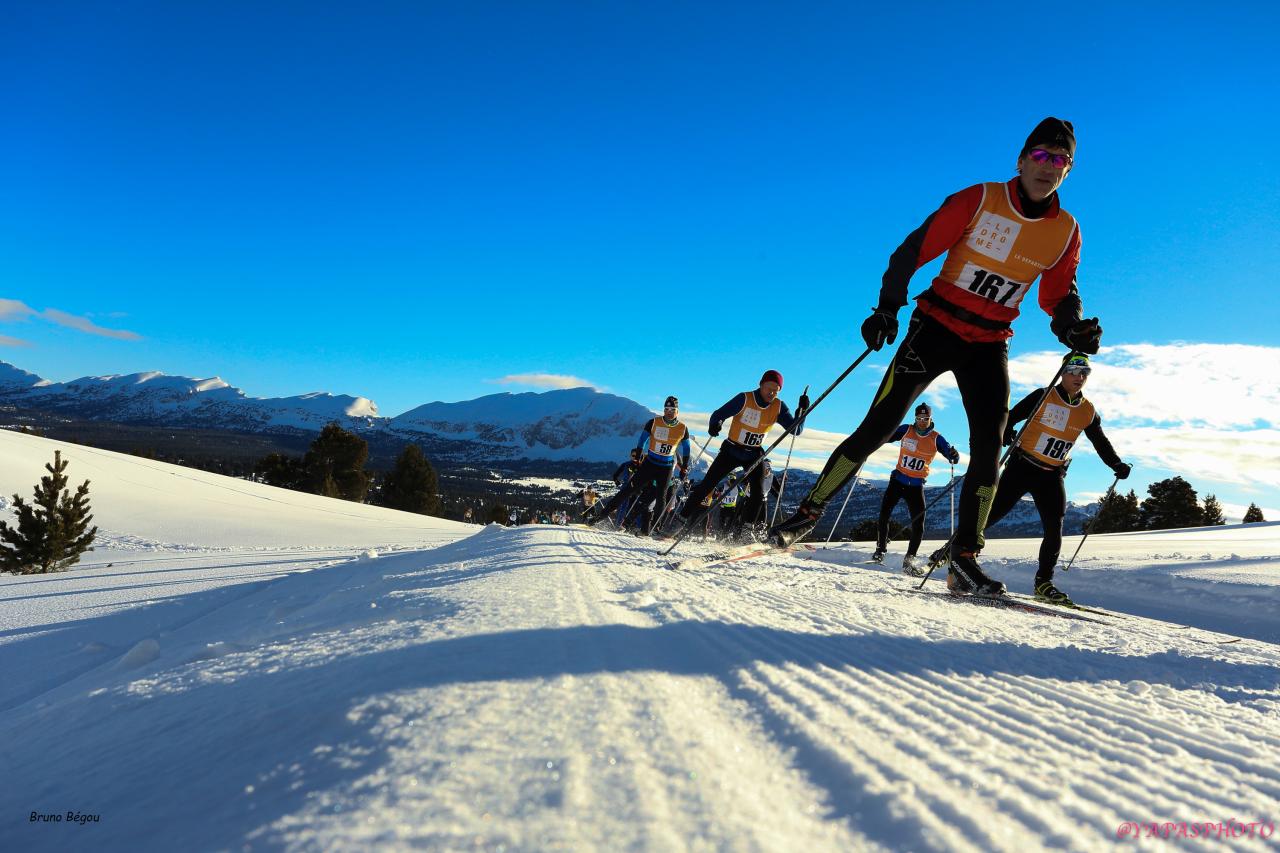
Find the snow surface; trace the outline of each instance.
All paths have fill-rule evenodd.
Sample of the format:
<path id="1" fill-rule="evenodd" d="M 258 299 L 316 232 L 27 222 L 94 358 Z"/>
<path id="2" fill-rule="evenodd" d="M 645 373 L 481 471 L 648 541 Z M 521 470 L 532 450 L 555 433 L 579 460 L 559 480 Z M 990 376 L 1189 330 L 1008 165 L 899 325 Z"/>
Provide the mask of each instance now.
<path id="1" fill-rule="evenodd" d="M 87 474 L 114 553 L 64 575 L 0 577 L 0 850 L 348 849 L 917 850 L 1165 849 L 1164 839 L 1117 840 L 1122 822 L 1246 823 L 1280 819 L 1280 609 L 1274 606 L 1280 525 L 1093 537 L 1062 584 L 1083 601 L 1139 611 L 1157 596 L 1195 627 L 1136 617 L 1103 617 L 1103 624 L 990 608 L 914 592 L 895 566 L 869 567 L 859 545 L 670 571 L 651 541 L 570 527 L 471 528 L 415 517 L 417 532 L 385 511 L 346 506 L 116 454 L 66 447 L 74 476 Z M 26 491 L 54 443 L 0 433 L 1 491 Z M 1017 589 L 1031 574 L 1036 540 L 992 541 L 985 564 Z M 1187 849 L 1273 850 L 1276 841 L 1253 836 L 1176 843 Z M 88 824 L 30 822 L 32 813 L 98 815 Z M 678 558 L 709 554 L 716 546 L 685 543 Z M 191 519 L 214 512 L 202 539 Z M 275 526 L 243 518 L 273 512 Z"/>

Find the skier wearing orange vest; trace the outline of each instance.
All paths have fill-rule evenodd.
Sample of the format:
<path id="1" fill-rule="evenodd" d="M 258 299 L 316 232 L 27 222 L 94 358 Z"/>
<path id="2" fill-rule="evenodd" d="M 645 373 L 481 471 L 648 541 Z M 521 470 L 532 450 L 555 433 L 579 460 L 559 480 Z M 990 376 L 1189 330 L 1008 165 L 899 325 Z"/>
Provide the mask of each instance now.
<path id="1" fill-rule="evenodd" d="M 1082 389 L 1091 371 L 1088 357 L 1076 354 L 1068 359 L 1059 384 L 1045 393 L 1045 389 L 1036 389 L 1011 410 L 1003 443 L 1012 444 L 1015 437 L 1014 424 L 1027 420 L 1028 424 L 1000 478 L 987 525 L 995 524 L 1009 513 L 1025 494 L 1030 493 L 1041 518 L 1044 534 L 1039 553 L 1039 567 L 1034 583 L 1034 593 L 1037 598 L 1056 604 L 1071 604 L 1072 600 L 1052 583 L 1062 544 L 1062 526 L 1066 505 L 1064 481 L 1070 461 L 1070 454 L 1081 432 L 1088 438 L 1103 462 L 1108 465 L 1119 479 L 1127 478 L 1132 468 L 1120 459 L 1102 430 L 1101 421 L 1092 403 L 1083 396 Z"/>
<path id="2" fill-rule="evenodd" d="M 778 396 L 784 379 L 777 370 L 768 370 L 762 376 L 757 390 L 739 393 L 710 416 L 708 432 L 711 437 L 718 436 L 723 425 L 728 421 L 728 433 L 704 478 L 692 491 L 680 513 L 687 522 L 702 508 L 702 503 L 729 473 L 739 468 L 748 469 L 762 457 L 766 435 L 775 424 L 794 431 L 797 436 L 803 431 L 803 424 L 796 423 L 810 404 L 806 394 L 799 397 L 797 413 L 793 414 Z M 754 524 L 759 517 L 765 494 L 763 465 L 757 465 L 748 477 L 746 494 L 737 509 L 738 518 L 746 525 Z"/>
<path id="3" fill-rule="evenodd" d="M 886 443 L 901 442 L 896 466 L 883 497 L 878 524 L 877 548 L 871 560 L 878 562 L 883 559 L 887 547 L 888 525 L 892 512 L 900 500 L 905 502 L 912 519 L 911 535 L 907 552 L 903 559 L 903 570 L 912 574 L 918 549 L 923 536 L 925 520 L 924 484 L 928 476 L 933 458 L 939 451 L 952 465 L 959 461 L 959 452 L 935 429 L 928 404 L 922 403 L 915 408 L 915 423 L 900 425 Z"/>
<path id="4" fill-rule="evenodd" d="M 666 398 L 662 415 L 646 422 L 638 436 L 636 447 L 644 456 L 639 468 L 605 506 L 586 516 L 585 521 L 590 527 L 607 517 L 634 496 L 636 503 L 629 504 L 633 510 L 646 508 L 655 501 L 663 501 L 674 470 L 678 468 L 681 479 L 687 478 L 690 461 L 690 446 L 688 426 L 678 419 L 679 400 L 674 395 Z M 653 518 L 646 512 L 640 520 L 638 532 L 648 536 Z"/>
<path id="5" fill-rule="evenodd" d="M 987 577 L 977 562 L 997 477 L 1001 439 L 1009 409 L 1008 342 L 1022 301 L 1039 278 L 1039 307 L 1052 318 L 1051 330 L 1072 352 L 1097 353 L 1102 331 L 1096 318 L 1084 319 L 1075 280 L 1080 254 L 1080 231 L 1075 219 L 1060 206 L 1057 191 L 1073 166 L 1076 141 L 1071 123 L 1050 117 L 1039 123 L 1027 138 L 1017 159 L 1018 175 L 1009 181 L 977 184 L 950 196 L 891 256 L 873 313 L 862 323 L 861 334 L 869 349 L 877 351 L 898 339 L 897 311 L 907 303 L 911 274 L 940 255 L 947 254 L 940 273 L 920 296 L 903 338 L 862 423 L 833 453 L 815 484 L 793 515 L 770 530 L 770 542 L 785 548 L 813 531 L 832 497 L 858 473 L 868 456 L 888 439 L 918 396 L 942 373 L 953 373 L 969 422 L 970 459 L 960 496 L 959 515 L 947 582 L 956 590 L 999 596 L 1005 586 Z"/>

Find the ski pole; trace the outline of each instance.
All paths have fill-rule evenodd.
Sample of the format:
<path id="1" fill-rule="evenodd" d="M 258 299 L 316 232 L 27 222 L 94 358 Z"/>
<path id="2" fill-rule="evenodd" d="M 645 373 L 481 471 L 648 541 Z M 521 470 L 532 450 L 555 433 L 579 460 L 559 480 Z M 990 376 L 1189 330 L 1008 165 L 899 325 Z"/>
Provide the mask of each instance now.
<path id="1" fill-rule="evenodd" d="M 856 475 L 846 495 L 846 497 L 836 518 L 832 528 L 825 543 L 829 544 L 836 530 L 851 496 L 858 484 L 860 478 Z"/>
<path id="2" fill-rule="evenodd" d="M 1064 572 L 1069 571 L 1080 551 L 1085 541 L 1092 531 L 1087 528 L 1070 561 L 1063 569 Z M 1111 485 L 1102 499 L 1100 506 L 1104 506 L 1110 498 L 1116 487 L 1120 479 L 1117 475 Z"/>
<path id="3" fill-rule="evenodd" d="M 952 491 L 950 497 L 950 536 L 954 538 L 955 528 L 955 500 L 954 491 Z M 949 482 L 949 487 L 953 484 L 955 479 L 954 470 L 954 462 L 951 465 L 951 474 Z"/>
<path id="4" fill-rule="evenodd" d="M 665 525 L 668 515 L 672 512 L 677 500 L 678 492 L 673 494 L 670 500 L 665 506 L 659 519 L 659 523 L 653 526 L 653 530 L 660 530 Z M 699 447 L 699 451 L 688 465 L 688 470 L 691 471 L 709 446 L 711 439 L 709 435 L 706 442 Z M 696 438 L 693 443 L 697 445 Z"/>
<path id="5" fill-rule="evenodd" d="M 795 432 L 792 435 L 776 501 L 773 516 L 770 522 L 770 526 L 776 523 L 778 513 L 781 507 L 787 476 L 796 438 Z M 806 396 L 810 386 L 806 385 L 801 396 Z"/>
<path id="6" fill-rule="evenodd" d="M 1044 388 L 1032 410 L 1033 415 L 1040 407 L 1060 378 L 1070 358 L 1078 353 L 1071 351 L 1062 360 L 1049 384 Z M 1033 417 L 1028 417 L 999 461 L 997 467 L 996 485 L 998 484 L 1001 472 L 1011 455 L 1018 446 L 1023 433 L 1030 427 Z M 937 566 L 930 561 L 930 565 L 917 589 L 923 588 L 925 584 Z M 951 536 L 943 547 L 948 556 L 956 538 L 954 530 Z M 946 491 L 950 493 L 954 481 L 948 486 Z M 925 515 L 923 510 L 919 516 Z"/>
<path id="7" fill-rule="evenodd" d="M 793 423 L 791 427 L 786 429 L 743 473 L 744 480 L 789 434 L 799 429 L 809 414 L 858 366 L 875 350 L 869 347 L 857 357 L 831 385 Z M 710 512 L 723 500 L 723 496 L 709 506 L 701 508 L 700 515 L 689 520 L 676 535 L 668 548 L 660 553 L 665 556 L 672 551 L 702 517 L 709 517 Z"/>

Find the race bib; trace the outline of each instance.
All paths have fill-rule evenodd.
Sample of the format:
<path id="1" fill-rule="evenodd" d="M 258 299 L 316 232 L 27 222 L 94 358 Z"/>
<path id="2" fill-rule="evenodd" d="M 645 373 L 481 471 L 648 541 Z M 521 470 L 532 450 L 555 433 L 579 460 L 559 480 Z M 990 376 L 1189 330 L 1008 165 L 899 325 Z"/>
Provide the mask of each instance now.
<path id="1" fill-rule="evenodd" d="M 761 446 L 765 435 L 764 433 L 759 433 L 745 432 L 744 430 L 742 443 L 747 446 Z"/>
<path id="2" fill-rule="evenodd" d="M 759 427 L 762 414 L 760 410 L 748 407 L 739 415 L 739 420 L 742 425 L 748 427 Z"/>
<path id="3" fill-rule="evenodd" d="M 1069 458 L 1073 443 L 1042 432 L 1036 444 L 1037 451 L 1049 459 L 1064 461 Z"/>
<path id="4" fill-rule="evenodd" d="M 907 470 L 916 471 L 923 471 L 926 465 L 923 459 L 904 454 L 901 458 L 901 466 Z"/>
<path id="5" fill-rule="evenodd" d="M 1022 282 L 1006 278 L 981 268 L 967 261 L 961 271 L 960 279 L 955 286 L 1002 306 L 1017 308 L 1030 286 L 1030 282 Z"/>
<path id="6" fill-rule="evenodd" d="M 665 442 L 669 440 L 670 428 L 663 426 L 653 428 L 653 438 L 659 442 Z"/>

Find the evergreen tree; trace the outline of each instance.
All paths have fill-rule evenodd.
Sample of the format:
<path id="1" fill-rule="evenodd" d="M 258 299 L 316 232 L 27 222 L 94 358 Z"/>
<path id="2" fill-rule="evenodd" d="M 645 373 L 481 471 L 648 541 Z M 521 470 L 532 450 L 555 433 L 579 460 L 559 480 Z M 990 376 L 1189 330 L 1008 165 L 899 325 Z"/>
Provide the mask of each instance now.
<path id="1" fill-rule="evenodd" d="M 1127 496 L 1114 491 L 1104 497 L 1100 502 L 1098 513 L 1087 520 L 1085 524 L 1085 530 L 1090 533 L 1103 533 L 1126 532 L 1143 529 L 1138 500 L 1134 491 L 1130 490 Z"/>
<path id="2" fill-rule="evenodd" d="M 1265 521 L 1261 509 L 1255 504 L 1251 502 L 1243 518 L 1243 523 L 1257 523 Z"/>
<path id="3" fill-rule="evenodd" d="M 299 490 L 303 488 L 305 481 L 305 473 L 301 460 L 278 453 L 272 453 L 260 460 L 253 468 L 253 474 L 262 482 L 269 485 L 290 489 Z"/>
<path id="4" fill-rule="evenodd" d="M 1189 483 L 1179 476 L 1153 483 L 1148 488 L 1150 497 L 1141 503 L 1140 514 L 1144 528 L 1153 530 L 1192 527 L 1200 526 L 1203 522 L 1204 514 L 1197 500 L 1197 493 Z"/>
<path id="5" fill-rule="evenodd" d="M 490 504 L 487 517 L 487 523 L 497 523 L 505 526 L 508 522 L 510 509 L 504 504 L 498 503 Z"/>
<path id="6" fill-rule="evenodd" d="M 1214 494 L 1208 494 L 1204 500 L 1202 525 L 1207 526 L 1214 526 L 1225 525 L 1226 521 L 1221 507 Z"/>
<path id="7" fill-rule="evenodd" d="M 382 489 L 381 499 L 384 506 L 425 515 L 439 515 L 441 511 L 436 472 L 417 445 L 409 444 L 398 458 L 393 470 L 387 477 Z"/>
<path id="8" fill-rule="evenodd" d="M 364 501 L 369 485 L 369 475 L 363 470 L 368 457 L 368 444 L 358 436 L 341 428 L 337 423 L 330 423 L 324 427 L 319 437 L 313 442 L 304 458 L 303 463 L 308 490 L 321 495 L 359 502 Z"/>
<path id="9" fill-rule="evenodd" d="M 90 550 L 98 527 L 88 528 L 92 518 L 88 499 L 89 481 L 82 483 L 73 496 L 66 488 L 68 480 L 65 473 L 68 463 L 62 460 L 59 451 L 55 451 L 54 463 L 44 466 L 50 475 L 42 477 L 34 492 L 33 503 L 29 505 L 16 494 L 12 502 L 17 516 L 17 529 L 0 522 L 0 572 L 31 574 L 63 571 L 76 563 L 85 551 Z"/>

